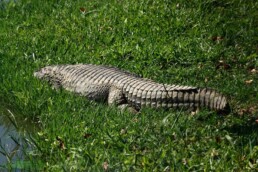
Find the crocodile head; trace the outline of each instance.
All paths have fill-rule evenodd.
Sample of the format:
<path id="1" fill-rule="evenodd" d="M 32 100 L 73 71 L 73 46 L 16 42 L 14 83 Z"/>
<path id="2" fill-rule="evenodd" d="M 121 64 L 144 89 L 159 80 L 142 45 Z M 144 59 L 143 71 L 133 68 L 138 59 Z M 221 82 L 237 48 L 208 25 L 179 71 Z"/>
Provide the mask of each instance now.
<path id="1" fill-rule="evenodd" d="M 51 77 L 52 74 L 53 76 L 54 70 L 55 72 L 54 67 L 50 66 L 45 66 L 47 67 L 42 68 L 39 70 L 35 72 L 34 73 L 34 77 L 41 79 L 46 79 L 50 77 Z"/>
<path id="2" fill-rule="evenodd" d="M 62 74 L 57 70 L 59 69 L 58 66 L 46 66 L 35 72 L 34 73 L 34 77 L 36 77 L 36 78 L 45 80 L 50 83 L 53 87 L 53 88 L 58 89 L 61 85 L 61 80 L 63 79 Z"/>

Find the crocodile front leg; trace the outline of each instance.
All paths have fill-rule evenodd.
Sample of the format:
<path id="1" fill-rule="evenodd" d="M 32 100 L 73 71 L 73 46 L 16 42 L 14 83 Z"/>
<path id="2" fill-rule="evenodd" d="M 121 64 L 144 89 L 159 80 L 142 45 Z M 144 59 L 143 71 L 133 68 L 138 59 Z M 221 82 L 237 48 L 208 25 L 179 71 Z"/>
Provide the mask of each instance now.
<path id="1" fill-rule="evenodd" d="M 129 106 L 128 102 L 125 96 L 122 91 L 123 90 L 115 86 L 112 86 L 109 91 L 108 102 L 109 105 L 116 105 L 117 107 L 123 111 L 126 109 L 130 112 L 133 113 L 138 113 L 139 110 L 131 106 Z"/>

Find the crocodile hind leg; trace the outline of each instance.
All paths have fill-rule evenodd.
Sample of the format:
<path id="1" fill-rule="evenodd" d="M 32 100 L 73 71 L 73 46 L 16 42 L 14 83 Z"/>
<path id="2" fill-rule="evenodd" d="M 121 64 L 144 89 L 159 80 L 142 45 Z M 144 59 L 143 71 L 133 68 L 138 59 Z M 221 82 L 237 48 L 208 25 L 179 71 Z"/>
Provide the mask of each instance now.
<path id="1" fill-rule="evenodd" d="M 119 106 L 117 107 L 123 111 L 126 109 L 127 110 L 132 113 L 138 113 L 138 110 L 133 107 L 129 106 L 129 105 L 123 93 L 122 94 L 122 90 L 114 86 L 112 86 L 109 91 L 108 102 L 109 105 L 114 105 Z"/>

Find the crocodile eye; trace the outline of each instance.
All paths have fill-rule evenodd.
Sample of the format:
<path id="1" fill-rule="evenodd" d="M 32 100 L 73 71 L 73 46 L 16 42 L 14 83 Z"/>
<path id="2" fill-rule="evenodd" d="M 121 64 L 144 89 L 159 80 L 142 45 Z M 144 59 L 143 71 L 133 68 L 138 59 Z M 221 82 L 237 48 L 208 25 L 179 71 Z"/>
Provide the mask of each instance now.
<path id="1" fill-rule="evenodd" d="M 49 74 L 47 73 L 51 72 L 51 68 L 47 67 L 46 67 L 42 69 L 42 73 L 45 74 Z"/>
<path id="2" fill-rule="evenodd" d="M 42 68 L 39 72 L 44 75 L 46 73 L 46 69 L 44 68 Z"/>

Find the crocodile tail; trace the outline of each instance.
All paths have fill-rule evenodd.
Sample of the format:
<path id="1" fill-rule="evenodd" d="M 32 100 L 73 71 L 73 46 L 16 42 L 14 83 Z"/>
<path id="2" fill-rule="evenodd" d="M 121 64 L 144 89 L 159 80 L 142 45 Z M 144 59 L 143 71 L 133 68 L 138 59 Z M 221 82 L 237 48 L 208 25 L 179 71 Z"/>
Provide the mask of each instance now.
<path id="1" fill-rule="evenodd" d="M 196 101 L 200 104 L 198 105 L 201 106 L 205 107 L 219 111 L 225 111 L 225 112 L 229 110 L 229 105 L 225 96 L 215 90 L 207 88 L 199 88 L 195 96 L 196 97 L 195 100 Z"/>

